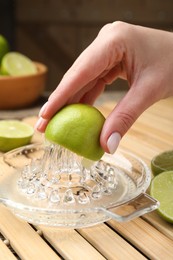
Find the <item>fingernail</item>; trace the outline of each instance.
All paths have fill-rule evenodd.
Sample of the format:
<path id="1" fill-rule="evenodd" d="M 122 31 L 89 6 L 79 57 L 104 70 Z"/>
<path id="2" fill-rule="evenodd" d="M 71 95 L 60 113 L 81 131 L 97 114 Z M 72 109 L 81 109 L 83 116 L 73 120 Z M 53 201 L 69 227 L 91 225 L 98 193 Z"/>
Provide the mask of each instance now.
<path id="1" fill-rule="evenodd" d="M 108 139 L 107 143 L 107 147 L 110 153 L 113 154 L 116 150 L 118 146 L 121 139 L 121 137 L 119 133 L 115 132 L 113 133 L 112 133 Z"/>
<path id="2" fill-rule="evenodd" d="M 36 123 L 34 127 L 34 129 L 39 131 L 43 123 L 44 123 L 44 119 L 40 117 Z"/>
<path id="3" fill-rule="evenodd" d="M 48 102 L 46 102 L 42 107 L 40 110 L 39 115 L 39 117 L 41 117 L 45 110 L 47 106 Z"/>

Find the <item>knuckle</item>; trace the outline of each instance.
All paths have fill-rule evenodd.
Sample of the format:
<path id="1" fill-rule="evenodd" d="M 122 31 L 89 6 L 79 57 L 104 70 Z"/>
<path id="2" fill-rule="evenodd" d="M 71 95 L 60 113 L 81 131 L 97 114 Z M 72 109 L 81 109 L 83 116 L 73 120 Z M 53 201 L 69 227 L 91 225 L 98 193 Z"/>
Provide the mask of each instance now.
<path id="1" fill-rule="evenodd" d="M 119 21 L 115 21 L 117 22 L 113 22 L 111 26 L 113 28 L 111 28 L 113 36 L 114 35 L 116 35 L 117 39 L 118 37 L 120 41 L 121 40 L 125 39 L 129 33 L 129 29 L 131 25 L 127 23 Z"/>
<path id="2" fill-rule="evenodd" d="M 121 21 L 116 21 L 111 24 L 113 29 L 117 29 L 115 30 L 120 29 L 121 29 L 121 30 L 127 27 L 129 25 L 125 22 Z"/>
<path id="3" fill-rule="evenodd" d="M 133 124 L 135 122 L 136 118 L 132 113 L 128 112 L 120 112 L 118 116 L 119 120 L 118 120 L 120 125 L 119 126 L 121 130 L 122 128 L 122 134 L 124 135 Z"/>
<path id="4" fill-rule="evenodd" d="M 100 33 L 110 32 L 114 33 L 112 32 L 121 32 L 125 30 L 125 29 L 130 25 L 126 23 L 121 21 L 116 21 L 112 23 L 108 23 L 103 26 L 100 31 Z"/>
<path id="5" fill-rule="evenodd" d="M 99 32 L 99 36 L 100 34 L 104 34 L 108 32 L 109 32 L 112 25 L 111 23 L 108 23 L 104 25 Z"/>
<path id="6" fill-rule="evenodd" d="M 132 31 L 129 29 L 133 26 L 129 24 L 124 22 L 118 21 L 114 21 L 116 22 L 105 24 L 107 25 L 103 26 L 98 35 L 102 38 L 107 40 L 107 42 L 111 45 L 123 45 L 123 44 L 128 36 L 130 31 Z"/>

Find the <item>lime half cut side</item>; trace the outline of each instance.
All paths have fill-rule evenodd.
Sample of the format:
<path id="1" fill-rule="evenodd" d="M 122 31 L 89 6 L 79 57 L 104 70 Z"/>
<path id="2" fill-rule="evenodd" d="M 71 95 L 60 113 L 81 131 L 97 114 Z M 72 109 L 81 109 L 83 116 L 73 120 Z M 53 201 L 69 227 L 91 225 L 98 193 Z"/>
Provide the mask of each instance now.
<path id="1" fill-rule="evenodd" d="M 151 168 L 154 176 L 155 176 L 160 173 L 166 171 L 168 171 L 172 170 L 173 172 L 173 150 L 168 150 L 170 151 L 166 151 L 157 155 L 152 159 L 151 164 Z"/>
<path id="2" fill-rule="evenodd" d="M 173 171 L 167 171 L 161 173 L 155 177 L 154 178 L 151 183 L 150 192 L 151 196 L 158 200 L 160 202 L 160 206 L 157 210 L 161 217 L 168 222 L 173 223 Z"/>
<path id="3" fill-rule="evenodd" d="M 18 120 L 1 120 L 0 123 L 0 151 L 3 152 L 7 152 L 13 149 L 29 144 L 30 141 L 33 135 L 34 131 L 33 127 L 25 123 Z"/>
<path id="4" fill-rule="evenodd" d="M 17 76 L 21 76 L 35 74 L 37 73 L 37 69 L 34 63 L 29 58 L 24 55 L 17 52 L 8 52 L 3 58 L 1 64 L 1 73 L 4 75 Z"/>

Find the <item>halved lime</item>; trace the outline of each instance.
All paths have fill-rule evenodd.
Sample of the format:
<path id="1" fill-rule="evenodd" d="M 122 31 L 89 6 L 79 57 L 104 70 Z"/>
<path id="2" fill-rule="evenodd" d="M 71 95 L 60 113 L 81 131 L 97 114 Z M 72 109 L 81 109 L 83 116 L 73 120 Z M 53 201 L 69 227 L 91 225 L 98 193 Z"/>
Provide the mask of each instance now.
<path id="1" fill-rule="evenodd" d="M 161 173 L 155 177 L 153 179 L 151 183 L 150 192 L 151 196 L 158 200 L 160 202 L 160 206 L 157 210 L 161 217 L 167 221 L 171 223 L 173 223 L 173 171 L 167 171 Z"/>
<path id="2" fill-rule="evenodd" d="M 151 168 L 154 176 L 157 175 L 162 172 L 167 171 L 173 170 L 173 150 L 168 150 L 170 151 L 166 151 L 157 155 L 152 159 L 151 164 Z"/>
<path id="3" fill-rule="evenodd" d="M 104 117 L 98 109 L 92 106 L 84 104 L 72 104 L 62 108 L 50 121 L 47 126 L 45 133 L 45 137 L 49 140 L 62 146 L 87 159 L 95 161 L 100 159 L 104 152 L 100 144 L 100 135 L 105 119 Z"/>
<path id="4" fill-rule="evenodd" d="M 3 58 L 1 64 L 1 73 L 4 75 L 19 76 L 35 74 L 37 73 L 37 69 L 34 63 L 29 58 L 22 54 L 17 52 L 8 52 Z"/>
<path id="5" fill-rule="evenodd" d="M 8 52 L 9 52 L 9 44 L 6 38 L 2 35 L 0 35 L 0 64 L 1 62 L 1 61 L 4 55 Z"/>
<path id="6" fill-rule="evenodd" d="M 0 123 L 0 151 L 5 152 L 6 152 L 15 148 L 26 145 L 29 143 L 34 132 L 34 129 L 30 125 L 25 123 L 18 120 L 1 120 Z"/>

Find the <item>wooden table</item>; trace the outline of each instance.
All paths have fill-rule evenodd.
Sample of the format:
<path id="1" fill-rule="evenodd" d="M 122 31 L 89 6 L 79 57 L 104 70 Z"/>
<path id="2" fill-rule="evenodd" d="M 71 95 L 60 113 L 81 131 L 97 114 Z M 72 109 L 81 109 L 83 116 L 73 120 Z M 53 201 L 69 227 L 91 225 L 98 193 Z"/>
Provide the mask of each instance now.
<path id="1" fill-rule="evenodd" d="M 173 225 L 167 223 L 158 216 L 156 211 L 145 215 L 130 222 L 124 223 L 119 223 L 112 220 L 94 227 L 74 230 L 72 229 L 48 228 L 43 226 L 36 227 L 18 219 L 2 205 L 0 207 L 0 232 L 2 237 L 0 241 L 0 259 L 4 260 L 13 259 L 40 260 L 69 259 L 80 260 L 88 259 L 86 260 L 109 259 L 166 259 L 164 260 L 173 259 Z M 130 151 L 139 156 L 149 165 L 152 157 L 160 152 L 173 148 L 173 98 L 161 101 L 151 107 L 140 117 L 122 140 L 120 146 L 125 149 Z M 116 98 L 121 96 L 115 92 L 113 93 L 108 92 L 101 96 L 96 105 L 107 116 L 114 106 Z M 36 120 L 35 115 L 23 119 L 32 125 Z M 35 142 L 43 138 L 38 132 L 31 141 Z"/>

